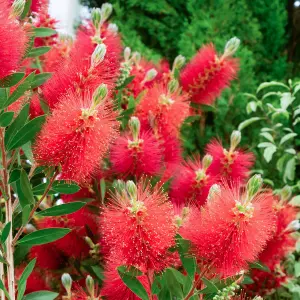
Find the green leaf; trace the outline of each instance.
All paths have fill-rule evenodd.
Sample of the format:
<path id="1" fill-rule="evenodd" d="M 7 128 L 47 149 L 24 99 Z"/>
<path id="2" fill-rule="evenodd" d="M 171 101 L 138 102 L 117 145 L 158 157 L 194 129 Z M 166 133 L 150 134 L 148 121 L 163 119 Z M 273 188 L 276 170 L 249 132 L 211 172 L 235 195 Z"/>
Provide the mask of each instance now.
<path id="1" fill-rule="evenodd" d="M 17 86 L 17 87 L 4 104 L 2 108 L 6 108 L 7 107 L 16 101 L 22 96 L 23 96 L 26 91 L 31 89 L 31 84 L 33 79 L 35 75 L 35 72 L 33 72 L 27 76 L 23 81 L 22 83 Z"/>
<path id="2" fill-rule="evenodd" d="M 256 93 L 257 93 L 263 89 L 274 86 L 279 87 L 283 87 L 289 91 L 289 87 L 286 85 L 280 82 L 270 81 L 272 82 L 265 82 L 261 84 L 260 85 L 257 90 Z"/>
<path id="3" fill-rule="evenodd" d="M 196 263 L 195 258 L 190 255 L 188 251 L 190 246 L 190 242 L 180 237 L 180 238 L 177 239 L 179 243 L 179 252 L 181 261 L 184 268 L 187 272 L 189 277 L 194 278 L 194 276 L 196 272 Z"/>
<path id="4" fill-rule="evenodd" d="M 169 267 L 168 270 L 170 270 L 173 274 L 176 279 L 180 284 L 184 284 L 186 279 L 186 276 L 177 270 L 173 268 Z"/>
<path id="5" fill-rule="evenodd" d="M 242 284 L 246 284 L 244 285 L 249 284 L 255 283 L 254 282 L 254 280 L 250 277 L 248 276 L 244 276 L 244 278 L 242 282 Z"/>
<path id="6" fill-rule="evenodd" d="M 26 235 L 21 239 L 17 242 L 17 244 L 34 245 L 40 245 L 49 243 L 57 240 L 63 237 L 68 234 L 71 230 L 66 228 L 45 228 L 47 229 L 43 229 L 35 231 Z"/>
<path id="7" fill-rule="evenodd" d="M 39 292 L 35 292 L 25 295 L 23 298 L 23 300 L 53 300 L 57 298 L 59 294 L 54 292 L 46 291 L 37 291 Z"/>
<path id="8" fill-rule="evenodd" d="M 11 228 L 11 222 L 9 222 L 5 224 L 5 226 L 2 231 L 1 238 L 1 242 L 3 245 L 6 241 L 9 235 Z"/>
<path id="9" fill-rule="evenodd" d="M 33 162 L 34 160 L 32 151 L 31 147 L 31 143 L 30 141 L 28 142 L 21 147 L 25 155 L 30 162 Z"/>
<path id="10" fill-rule="evenodd" d="M 133 266 L 129 266 L 123 265 L 121 267 L 120 265 L 117 269 L 120 273 L 130 276 L 135 277 L 143 275 L 143 274 L 140 270 Z"/>
<path id="11" fill-rule="evenodd" d="M 280 100 L 281 104 L 281 108 L 284 110 L 286 110 L 294 100 L 296 98 L 292 96 L 291 93 L 282 93 L 281 99 Z"/>
<path id="12" fill-rule="evenodd" d="M 249 115 L 251 112 L 256 112 L 257 108 L 257 102 L 253 101 L 252 101 L 248 103 L 246 107 L 246 110 Z"/>
<path id="13" fill-rule="evenodd" d="M 260 262 L 255 262 L 253 263 L 249 263 L 250 268 L 254 269 L 258 269 L 263 271 L 271 273 L 269 272 L 271 272 L 269 268 L 265 265 Z"/>
<path id="14" fill-rule="evenodd" d="M 296 167 L 295 158 L 293 158 L 289 160 L 286 165 L 284 174 L 283 178 L 284 182 L 287 182 L 287 180 L 294 181 L 295 177 L 295 173 Z"/>
<path id="15" fill-rule="evenodd" d="M 60 216 L 70 214 L 75 212 L 81 209 L 86 203 L 84 202 L 70 202 L 72 203 L 63 204 L 55 206 L 52 207 L 44 210 L 37 213 L 38 216 Z"/>
<path id="16" fill-rule="evenodd" d="M 7 298 L 7 299 L 11 300 L 11 299 L 5 286 L 4 285 L 2 280 L 0 278 L 0 289 L 4 291 L 5 295 Z"/>
<path id="17" fill-rule="evenodd" d="M 24 9 L 20 17 L 21 20 L 23 20 L 27 15 L 29 11 L 31 6 L 32 0 L 27 0 L 25 4 Z"/>
<path id="18" fill-rule="evenodd" d="M 273 155 L 276 151 L 277 150 L 276 146 L 272 145 L 274 146 L 266 147 L 263 154 L 263 155 L 265 159 L 268 163 L 272 160 Z"/>
<path id="19" fill-rule="evenodd" d="M 7 149 L 8 144 L 10 143 L 11 139 L 16 133 L 25 123 L 28 117 L 29 109 L 29 104 L 26 104 L 15 119 L 11 125 L 7 128 L 5 136 L 5 144 Z"/>
<path id="20" fill-rule="evenodd" d="M 287 134 L 283 137 L 282 137 L 280 141 L 280 145 L 284 144 L 286 142 L 291 139 L 292 139 L 298 135 L 295 133 L 289 133 Z"/>
<path id="21" fill-rule="evenodd" d="M 298 196 L 293 197 L 289 203 L 290 204 L 293 206 L 297 206 L 300 207 L 300 195 L 296 195 Z"/>
<path id="22" fill-rule="evenodd" d="M 268 140 L 272 143 L 274 143 L 274 140 L 272 135 L 268 132 L 263 132 L 259 134 Z"/>
<path id="23" fill-rule="evenodd" d="M 131 76 L 127 78 L 126 78 L 123 83 L 123 84 L 118 87 L 118 90 L 120 90 L 124 88 L 130 83 L 132 82 L 135 77 L 136 76 Z"/>
<path id="24" fill-rule="evenodd" d="M 44 72 L 46 73 L 42 73 L 35 75 L 35 76 L 33 80 L 31 88 L 33 89 L 45 83 L 52 75 L 52 73 L 48 73 Z"/>
<path id="25" fill-rule="evenodd" d="M 248 93 L 243 93 L 243 95 L 249 98 L 251 98 L 257 101 L 258 100 L 256 96 L 252 94 Z"/>
<path id="26" fill-rule="evenodd" d="M 262 142 L 264 143 L 259 143 L 257 147 L 260 148 L 274 147 L 275 145 L 269 142 Z"/>
<path id="27" fill-rule="evenodd" d="M 7 127 L 11 122 L 13 120 L 14 112 L 4 112 L 4 113 L 0 115 L 0 127 Z"/>
<path id="28" fill-rule="evenodd" d="M 258 121 L 262 119 L 258 117 L 253 117 L 251 118 L 246 120 L 239 124 L 238 129 L 240 131 L 242 130 L 253 123 Z"/>
<path id="29" fill-rule="evenodd" d="M 166 282 L 166 284 L 173 298 L 174 296 L 175 300 L 178 296 L 180 298 L 178 299 L 183 299 L 183 292 L 181 284 L 179 284 L 179 283 L 173 272 L 168 268 L 167 270 L 166 268 L 164 275 Z"/>
<path id="30" fill-rule="evenodd" d="M 294 274 L 296 277 L 300 277 L 300 262 L 296 262 L 294 266 Z"/>
<path id="31" fill-rule="evenodd" d="M 14 73 L 10 75 L 9 75 L 4 78 L 3 77 L 0 81 L 0 88 L 6 88 L 11 87 L 15 85 L 22 80 L 25 74 L 23 73 Z"/>
<path id="32" fill-rule="evenodd" d="M 123 273 L 118 270 L 119 275 L 126 286 L 134 293 L 143 300 L 149 300 L 148 294 L 147 293 L 144 287 L 139 280 L 135 277 L 127 275 Z"/>
<path id="33" fill-rule="evenodd" d="M 9 89 L 7 88 L 0 88 L 0 108 L 2 108 L 7 101 L 9 94 Z"/>
<path id="34" fill-rule="evenodd" d="M 12 150 L 16 148 L 20 147 L 33 139 L 35 136 L 40 130 L 45 120 L 45 116 L 40 116 L 33 119 L 23 126 L 16 134 L 11 140 L 8 146 L 8 150 Z"/>
<path id="35" fill-rule="evenodd" d="M 45 182 L 47 183 L 43 183 L 36 186 L 32 189 L 33 194 L 36 195 L 43 195 L 45 191 L 49 184 L 49 182 Z M 52 189 L 50 189 L 48 193 L 50 195 L 58 193 L 56 192 Z"/>
<path id="36" fill-rule="evenodd" d="M 27 55 L 27 57 L 37 57 L 43 55 L 49 51 L 50 51 L 51 47 L 46 46 L 42 46 L 40 47 L 32 48 L 30 52 Z"/>
<path id="37" fill-rule="evenodd" d="M 0 263 L 4 264 L 8 264 L 7 263 L 4 258 L 0 255 Z"/>
<path id="38" fill-rule="evenodd" d="M 67 181 L 61 180 L 57 181 L 55 181 L 52 186 L 52 189 L 59 193 L 66 194 L 73 194 L 79 191 L 80 189 L 80 187 L 74 182 Z"/>
<path id="39" fill-rule="evenodd" d="M 27 205 L 23 208 L 22 209 L 22 224 L 24 227 L 27 223 L 29 219 L 29 217 L 31 210 L 31 205 L 27 204 L 29 205 Z"/>
<path id="40" fill-rule="evenodd" d="M 26 289 L 26 285 L 28 277 L 29 277 L 33 270 L 36 262 L 36 258 L 32 260 L 31 260 L 27 266 L 25 268 L 22 274 L 18 283 L 18 295 L 17 300 L 22 300 L 24 294 Z"/>
<path id="41" fill-rule="evenodd" d="M 100 181 L 101 197 L 102 203 L 104 203 L 106 191 L 106 185 L 104 177 L 103 179 L 102 177 Z"/>
<path id="42" fill-rule="evenodd" d="M 211 281 L 203 277 L 202 280 L 206 287 L 202 290 L 199 292 L 202 294 L 213 294 L 218 292 L 218 289 L 216 285 Z"/>
<path id="43" fill-rule="evenodd" d="M 24 196 L 24 203 L 20 198 L 20 203 L 23 209 L 26 205 L 30 204 L 33 204 L 34 202 L 34 198 L 30 182 L 27 174 L 25 170 L 23 169 L 22 168 L 20 175 L 20 184 L 21 190 Z"/>
<path id="44" fill-rule="evenodd" d="M 56 34 L 57 33 L 54 29 L 45 27 L 37 27 L 35 28 L 34 29 L 34 33 L 35 37 L 48 37 Z"/>

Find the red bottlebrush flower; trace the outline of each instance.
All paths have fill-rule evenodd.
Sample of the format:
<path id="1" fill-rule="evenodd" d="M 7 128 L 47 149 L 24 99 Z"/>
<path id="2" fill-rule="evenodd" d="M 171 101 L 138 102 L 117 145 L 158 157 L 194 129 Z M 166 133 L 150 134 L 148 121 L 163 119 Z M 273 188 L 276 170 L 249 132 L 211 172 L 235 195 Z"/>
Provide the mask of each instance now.
<path id="1" fill-rule="evenodd" d="M 173 93 L 169 92 L 167 87 L 162 84 L 157 84 L 150 88 L 137 107 L 137 116 L 141 120 L 142 128 L 153 128 L 155 132 L 165 135 L 170 134 L 178 136 L 180 127 L 185 118 L 189 115 L 189 103 L 187 100 L 187 94 L 181 94 L 179 90 Z"/>
<path id="2" fill-rule="evenodd" d="M 52 270 L 58 269 L 63 266 L 65 262 L 65 258 L 61 252 L 52 244 L 46 244 L 44 245 L 31 247 L 29 255 L 31 259 L 37 258 L 36 265 L 39 267 L 43 269 L 47 269 Z"/>
<path id="3" fill-rule="evenodd" d="M 217 272 L 226 277 L 233 275 L 247 268 L 247 262 L 252 262 L 257 259 L 259 252 L 261 252 L 272 235 L 274 229 L 275 215 L 272 209 L 273 197 L 271 193 L 260 193 L 250 197 L 248 191 L 241 192 L 239 185 L 231 188 L 227 185 L 220 186 L 220 191 L 214 193 L 211 198 L 202 211 L 193 210 L 191 215 L 181 230 L 182 237 L 189 239 L 195 247 L 195 251 L 199 259 L 202 258 L 206 264 L 215 268 Z"/>
<path id="4" fill-rule="evenodd" d="M 254 162 L 254 154 L 245 152 L 243 150 L 232 147 L 228 150 L 224 148 L 221 143 L 215 140 L 210 143 L 207 147 L 207 153 L 211 155 L 214 158 L 210 167 L 210 173 L 215 176 L 223 177 L 230 181 L 236 182 L 240 180 L 244 180 L 248 177 L 248 173 Z"/>
<path id="5" fill-rule="evenodd" d="M 32 0 L 31 7 L 32 8 L 30 8 L 32 12 L 39 12 L 41 11 L 46 12 L 48 11 L 49 1 L 50 0 Z"/>
<path id="6" fill-rule="evenodd" d="M 8 0 L 0 0 L 0 29 L 1 27 L 0 36 L 0 45 L 1 43 L 0 52 L 1 62 L 0 75 L 0 79 L 4 78 L 20 67 L 21 60 L 26 48 L 27 36 L 25 31 L 14 17 L 10 15 L 11 8 Z"/>
<path id="7" fill-rule="evenodd" d="M 185 68 L 181 71 L 181 82 L 184 90 L 190 94 L 193 102 L 208 105 L 212 104 L 225 88 L 229 86 L 230 82 L 235 78 L 238 70 L 238 60 L 225 56 L 219 57 L 213 45 L 206 45 L 199 50 L 199 51 Z"/>
<path id="8" fill-rule="evenodd" d="M 30 101 L 30 118 L 32 119 L 39 116 L 43 115 L 44 113 L 40 104 L 40 102 L 38 94 L 35 93 L 32 97 Z"/>
<path id="9" fill-rule="evenodd" d="M 174 178 L 171 184 L 170 191 L 170 198 L 174 205 L 185 206 L 191 204 L 198 206 L 202 206 L 206 201 L 209 191 L 211 187 L 215 182 L 214 177 L 209 174 L 209 165 L 211 162 L 211 156 L 205 156 L 201 164 L 200 158 L 189 161 L 180 166 L 175 174 Z"/>
<path id="10" fill-rule="evenodd" d="M 133 116 L 129 122 L 131 131 L 131 132 L 119 137 L 111 148 L 111 159 L 113 171 L 117 173 L 121 173 L 125 175 L 135 175 L 138 177 L 145 175 L 155 175 L 160 171 L 162 159 L 162 154 L 158 142 L 150 132 L 140 132 L 140 124 L 138 119 Z"/>
<path id="11" fill-rule="evenodd" d="M 71 93 L 64 98 L 53 112 L 48 118 L 40 134 L 34 150 L 36 159 L 40 164 L 55 166 L 61 165 L 62 169 L 61 178 L 81 182 L 86 181 L 98 167 L 100 162 L 108 149 L 110 144 L 116 137 L 118 133 L 118 123 L 116 120 L 117 113 L 112 110 L 112 106 L 108 101 L 104 100 L 98 106 L 94 108 L 94 101 L 87 95 L 83 96 Z"/>
<path id="12" fill-rule="evenodd" d="M 106 84 L 109 90 L 113 89 L 119 70 L 119 59 L 121 48 L 120 38 L 116 35 L 107 30 L 103 30 L 104 43 L 106 46 L 106 53 L 103 61 L 95 66 L 91 66 L 91 57 L 97 45 L 91 39 L 92 35 L 82 30 L 78 32 L 77 38 L 70 53 L 70 58 L 64 62 L 64 65 L 60 65 L 57 71 L 45 84 L 43 90 L 44 96 L 50 108 L 54 108 L 65 94 L 70 91 L 83 93 L 87 90 L 93 90 L 102 83 Z"/>
<path id="13" fill-rule="evenodd" d="M 294 250 L 296 241 L 291 235 L 291 231 L 288 226 L 295 220 L 297 219 L 297 212 L 294 207 L 289 205 L 283 206 L 278 205 L 275 209 L 277 219 L 276 222 L 276 230 L 274 235 L 271 240 L 269 240 L 264 250 L 259 256 L 259 261 L 268 266 L 272 271 L 275 265 L 279 263 L 286 255 L 289 252 Z"/>
<path id="14" fill-rule="evenodd" d="M 123 265 L 120 259 L 109 259 L 104 274 L 105 278 L 103 287 L 101 291 L 101 295 L 105 296 L 109 300 L 139 300 L 140 298 L 133 293 L 124 283 L 118 273 L 117 267 Z M 150 289 L 147 277 L 144 275 L 137 277 L 148 293 Z"/>
<path id="15" fill-rule="evenodd" d="M 133 182 L 127 182 L 127 193 L 124 189 L 121 193 L 116 193 L 108 206 L 104 208 L 100 227 L 103 234 L 104 243 L 110 247 L 110 252 L 124 261 L 125 265 L 132 265 L 150 270 L 161 271 L 166 265 L 166 255 L 167 251 L 174 243 L 174 237 L 176 232 L 176 228 L 173 222 L 174 217 L 173 208 L 166 195 L 161 192 L 156 186 L 151 192 L 150 186 L 141 181 L 136 188 Z"/>

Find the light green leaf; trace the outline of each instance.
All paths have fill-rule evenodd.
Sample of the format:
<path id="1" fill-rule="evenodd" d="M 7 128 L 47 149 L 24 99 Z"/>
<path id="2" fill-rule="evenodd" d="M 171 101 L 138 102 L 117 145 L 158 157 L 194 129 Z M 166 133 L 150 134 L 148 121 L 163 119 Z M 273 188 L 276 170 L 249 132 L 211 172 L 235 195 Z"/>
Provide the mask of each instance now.
<path id="1" fill-rule="evenodd" d="M 51 47 L 45 46 L 40 46 L 42 47 L 32 48 L 31 50 L 27 55 L 27 57 L 37 57 L 43 55 L 49 51 L 50 51 Z"/>
<path id="2" fill-rule="evenodd" d="M 57 34 L 57 32 L 51 28 L 43 27 L 37 27 L 35 28 L 34 29 L 34 33 L 35 37 L 47 37 Z"/>
<path id="3" fill-rule="evenodd" d="M 240 131 L 242 130 L 253 123 L 258 121 L 262 119 L 259 117 L 254 117 L 249 119 L 248 119 L 239 124 L 238 129 Z"/>
<path id="4" fill-rule="evenodd" d="M 288 134 L 287 134 L 283 137 L 282 137 L 280 141 L 280 145 L 284 144 L 286 142 L 291 139 L 292 139 L 298 135 L 295 133 L 290 133 Z"/>
<path id="5" fill-rule="evenodd" d="M 32 83 L 32 89 L 33 89 L 45 83 L 52 75 L 52 73 L 48 73 L 44 72 L 45 73 L 41 73 L 36 75 L 35 76 Z"/>
<path id="6" fill-rule="evenodd" d="M 274 96 L 281 96 L 282 93 L 278 92 L 269 92 L 265 94 L 262 98 L 262 100 L 266 99 L 267 97 Z"/>
<path id="7" fill-rule="evenodd" d="M 269 162 L 272 160 L 273 155 L 276 151 L 277 150 L 276 146 L 272 145 L 274 146 L 265 148 L 264 153 L 263 155 L 266 161 Z"/>
<path id="8" fill-rule="evenodd" d="M 259 134 L 268 140 L 272 143 L 274 143 L 274 141 L 273 137 L 270 133 L 266 132 L 263 132 Z"/>
<path id="9" fill-rule="evenodd" d="M 296 150 L 292 148 L 288 148 L 290 149 L 286 149 L 285 152 L 293 155 L 296 155 Z"/>
<path id="10" fill-rule="evenodd" d="M 260 148 L 275 147 L 274 144 L 273 144 L 269 142 L 262 142 L 264 143 L 259 143 L 257 147 Z"/>
<path id="11" fill-rule="evenodd" d="M 28 294 L 24 296 L 23 300 L 53 300 L 57 298 L 59 294 L 54 292 L 46 291 L 38 291 L 40 292 L 35 292 Z"/>
<path id="12" fill-rule="evenodd" d="M 293 197 L 289 203 L 290 204 L 293 206 L 295 206 L 300 207 L 300 195 L 296 195 L 298 196 Z"/>
<path id="13" fill-rule="evenodd" d="M 282 87 L 288 90 L 289 92 L 289 87 L 286 85 L 280 82 L 270 81 L 272 82 L 265 82 L 261 84 L 260 85 L 257 90 L 256 93 L 258 93 L 263 89 L 270 87 Z"/>
<path id="14" fill-rule="evenodd" d="M 284 110 L 285 110 L 290 106 L 293 101 L 294 101 L 295 97 L 292 96 L 291 93 L 282 93 L 281 99 L 280 100 L 281 104 L 281 108 Z"/>
<path id="15" fill-rule="evenodd" d="M 253 113 L 251 112 L 256 112 L 257 108 L 257 103 L 254 101 L 252 101 L 248 103 L 246 107 L 246 110 L 248 114 Z"/>
<path id="16" fill-rule="evenodd" d="M 293 181 L 295 178 L 295 168 L 296 170 L 295 158 L 290 159 L 288 162 L 287 162 L 285 170 L 283 180 L 285 181 L 283 182 L 287 182 L 287 180 Z"/>
<path id="17" fill-rule="evenodd" d="M 294 266 L 294 273 L 296 277 L 300 277 L 300 262 L 296 262 Z"/>

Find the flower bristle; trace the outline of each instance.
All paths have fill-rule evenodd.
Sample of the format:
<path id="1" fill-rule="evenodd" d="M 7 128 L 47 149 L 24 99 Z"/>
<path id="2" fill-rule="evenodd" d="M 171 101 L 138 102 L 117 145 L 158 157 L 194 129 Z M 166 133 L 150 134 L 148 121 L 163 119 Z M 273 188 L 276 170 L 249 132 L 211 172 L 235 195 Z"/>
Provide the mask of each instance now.
<path id="1" fill-rule="evenodd" d="M 236 78 L 239 65 L 238 60 L 230 57 L 224 57 L 226 58 L 219 57 L 213 45 L 211 44 L 203 46 L 181 72 L 180 76 L 183 89 L 191 95 L 192 102 L 202 104 L 211 105 L 226 87 L 228 87 L 231 81 Z"/>
<path id="2" fill-rule="evenodd" d="M 275 215 L 272 209 L 272 204 L 274 200 L 272 194 L 267 192 L 258 194 L 253 198 L 251 202 L 247 201 L 246 192 L 241 192 L 239 185 L 232 187 L 225 184 L 220 187 L 220 192 L 215 194 L 208 202 L 201 211 L 194 210 L 188 221 L 181 229 L 181 233 L 183 237 L 190 240 L 193 244 L 198 257 L 201 257 L 211 268 L 215 269 L 221 276 L 225 277 L 234 275 L 247 268 L 247 262 L 253 262 L 258 258 L 258 254 L 263 250 L 267 242 L 272 236 L 274 232 L 275 220 Z"/>
<path id="3" fill-rule="evenodd" d="M 174 236 L 177 229 L 173 223 L 174 214 L 173 208 L 166 195 L 159 188 L 155 187 L 151 190 L 149 185 L 142 181 L 137 185 L 137 196 L 138 202 L 133 200 L 126 191 L 113 195 L 110 204 L 105 207 L 102 214 L 100 223 L 104 241 L 110 248 L 110 253 L 118 255 L 126 265 L 131 265 L 153 270 L 160 271 L 166 266 L 166 254 L 169 248 L 174 245 Z"/>
<path id="4" fill-rule="evenodd" d="M 60 165 L 62 170 L 61 175 L 61 179 L 73 180 L 77 182 L 83 182 L 89 179 L 93 172 L 95 172 L 109 147 L 118 134 L 118 123 L 116 120 L 117 112 L 113 111 L 110 101 L 104 101 L 95 109 L 90 110 L 92 103 L 92 97 L 88 95 L 83 96 L 73 93 L 69 93 L 59 104 L 57 107 L 47 119 L 46 123 L 43 127 L 36 143 L 34 150 L 35 157 L 37 162 L 43 165 L 55 166 Z M 87 109 L 87 115 L 84 114 Z"/>
<path id="5" fill-rule="evenodd" d="M 0 79 L 1 79 L 9 75 L 14 71 L 18 70 L 27 45 L 28 39 L 27 32 L 21 25 L 14 17 L 10 15 L 10 5 L 9 0 L 0 0 L 0 25 L 1 29 L 0 34 L 0 41 L 1 45 L 0 50 L 1 63 L 0 74 Z"/>

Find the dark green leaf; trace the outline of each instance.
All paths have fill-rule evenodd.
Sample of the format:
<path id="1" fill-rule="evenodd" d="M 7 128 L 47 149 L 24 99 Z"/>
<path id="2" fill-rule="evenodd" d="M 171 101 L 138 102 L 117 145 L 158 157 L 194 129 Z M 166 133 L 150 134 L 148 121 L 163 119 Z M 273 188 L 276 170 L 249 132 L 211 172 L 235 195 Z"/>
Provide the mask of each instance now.
<path id="1" fill-rule="evenodd" d="M 40 130 L 44 122 L 45 118 L 44 116 L 39 116 L 30 121 L 21 128 L 11 140 L 11 141 L 8 146 L 8 150 L 11 150 L 21 146 L 32 140 L 35 136 Z"/>
<path id="2" fill-rule="evenodd" d="M 32 189 L 33 194 L 36 195 L 43 195 L 45 191 L 49 184 L 48 181 L 47 183 L 43 183 L 36 186 Z M 54 190 L 50 189 L 50 191 L 48 193 L 49 195 L 57 193 Z"/>
<path id="3" fill-rule="evenodd" d="M 250 284 L 254 283 L 254 282 L 252 278 L 248 276 L 244 276 L 244 278 L 242 282 L 242 284 Z"/>
<path id="4" fill-rule="evenodd" d="M 0 263 L 5 264 L 6 264 L 6 262 L 4 258 L 0 255 Z"/>
<path id="5" fill-rule="evenodd" d="M 21 81 L 25 74 L 23 73 L 14 73 L 10 75 L 9 75 L 4 78 L 0 80 L 0 88 L 4 88 L 11 87 L 15 85 L 19 82 Z"/>
<path id="6" fill-rule="evenodd" d="M 9 223 L 5 224 L 5 226 L 2 231 L 1 238 L 1 242 L 3 245 L 6 241 L 10 232 L 11 228 L 11 222 L 7 222 Z"/>
<path id="7" fill-rule="evenodd" d="M 40 216 L 60 216 L 73 213 L 81 209 L 86 203 L 84 202 L 70 202 L 72 203 L 63 204 L 55 206 L 52 207 L 44 210 L 37 213 Z"/>
<path id="8" fill-rule="evenodd" d="M 24 293 L 26 289 L 26 285 L 28 277 L 29 277 L 33 270 L 36 262 L 36 259 L 34 259 L 29 262 L 29 263 L 25 268 L 22 274 L 18 283 L 18 295 L 17 300 L 21 300 L 23 297 Z"/>
<path id="9" fill-rule="evenodd" d="M 141 276 L 143 273 L 138 269 L 132 266 L 128 266 L 124 265 L 125 266 L 120 266 L 117 268 L 120 273 L 130 276 L 134 277 Z"/>
<path id="10" fill-rule="evenodd" d="M 260 262 L 256 262 L 252 263 L 249 263 L 250 268 L 254 269 L 258 269 L 266 272 L 270 272 L 270 269 L 265 265 Z"/>
<path id="11" fill-rule="evenodd" d="M 73 194 L 79 191 L 80 189 L 80 188 L 76 183 L 68 181 L 60 180 L 59 181 L 55 181 L 52 186 L 52 189 L 59 193 L 66 194 Z"/>
<path id="12" fill-rule="evenodd" d="M 25 155 L 30 162 L 33 162 L 34 160 L 32 151 L 31 147 L 31 143 L 30 141 L 28 142 L 21 147 Z"/>
<path id="13" fill-rule="evenodd" d="M 27 55 L 27 57 L 37 57 L 43 55 L 48 52 L 51 48 L 52 47 L 44 46 L 40 46 L 42 47 L 32 48 L 31 50 Z"/>
<path id="14" fill-rule="evenodd" d="M 202 290 L 199 292 L 202 294 L 210 294 L 217 293 L 218 291 L 218 289 L 215 284 L 211 281 L 203 277 L 202 280 L 206 287 Z"/>
<path id="15" fill-rule="evenodd" d="M 35 76 L 32 83 L 31 88 L 33 89 L 45 83 L 52 75 L 52 73 L 48 73 L 44 72 L 46 73 L 42 73 L 35 75 Z"/>
<path id="16" fill-rule="evenodd" d="M 57 32 L 54 30 L 50 28 L 44 27 L 36 27 L 38 28 L 34 28 L 34 33 L 35 37 L 48 37 L 56 34 Z"/>
<path id="17" fill-rule="evenodd" d="M 131 76 L 125 79 L 123 84 L 118 87 L 118 90 L 120 90 L 126 87 L 128 84 L 132 82 L 135 77 L 136 76 Z"/>
<path id="18" fill-rule="evenodd" d="M 169 267 L 168 270 L 172 272 L 177 281 L 181 284 L 184 284 L 185 282 L 186 276 L 177 270 L 173 268 Z"/>
<path id="19" fill-rule="evenodd" d="M 0 289 L 4 291 L 6 297 L 10 300 L 11 299 L 8 293 L 8 292 L 5 287 L 1 279 L 0 280 Z"/>
<path id="20" fill-rule="evenodd" d="M 37 291 L 39 292 L 35 292 L 25 295 L 23 299 L 24 300 L 52 300 L 56 299 L 59 294 L 54 292 L 46 291 Z"/>
<path id="21" fill-rule="evenodd" d="M 5 88 L 0 88 L 0 108 L 4 107 L 4 105 L 7 101 L 9 94 L 9 89 Z"/>
<path id="22" fill-rule="evenodd" d="M 31 204 L 35 203 L 34 202 L 34 198 L 32 190 L 28 176 L 25 170 L 23 169 L 22 168 L 20 175 L 20 185 L 22 193 L 24 195 L 24 199 L 25 201 L 24 203 L 21 199 L 20 203 L 23 209 L 26 205 Z"/>
<path id="23" fill-rule="evenodd" d="M 1 115 L 0 116 L 0 126 L 3 127 L 7 127 L 11 122 L 13 120 L 14 112 L 5 112 Z"/>
<path id="24" fill-rule="evenodd" d="M 68 234 L 71 230 L 66 228 L 45 228 L 47 229 L 42 229 L 28 234 L 18 241 L 17 244 L 34 245 L 40 245 L 49 243 L 57 240 L 63 237 Z"/>
<path id="25" fill-rule="evenodd" d="M 33 72 L 27 76 L 23 81 L 21 84 L 20 83 L 11 95 L 10 95 L 8 99 L 4 104 L 2 108 L 8 107 L 10 105 L 16 101 L 22 96 L 23 96 L 26 91 L 31 89 L 32 80 L 34 79 L 35 73 L 36 72 Z"/>
<path id="26" fill-rule="evenodd" d="M 29 217 L 31 210 L 31 204 L 30 206 L 29 204 L 25 206 L 22 210 L 22 224 L 24 227 L 27 223 L 29 219 Z"/>
<path id="27" fill-rule="evenodd" d="M 118 272 L 121 278 L 125 285 L 139 297 L 143 300 L 149 300 L 148 295 L 144 287 L 139 280 L 135 277 L 126 275 L 118 270 Z"/>
<path id="28" fill-rule="evenodd" d="M 5 137 L 5 141 L 6 149 L 12 138 L 15 135 L 18 130 L 20 130 L 25 123 L 28 117 L 29 109 L 29 104 L 26 104 L 20 112 L 13 122 L 8 128 L 6 131 Z"/>
<path id="29" fill-rule="evenodd" d="M 179 297 L 179 299 L 183 299 L 183 293 L 181 284 L 179 283 L 172 270 L 168 268 L 168 270 L 167 268 L 164 275 L 166 282 L 167 286 L 172 296 L 176 298 L 177 297 Z"/>

